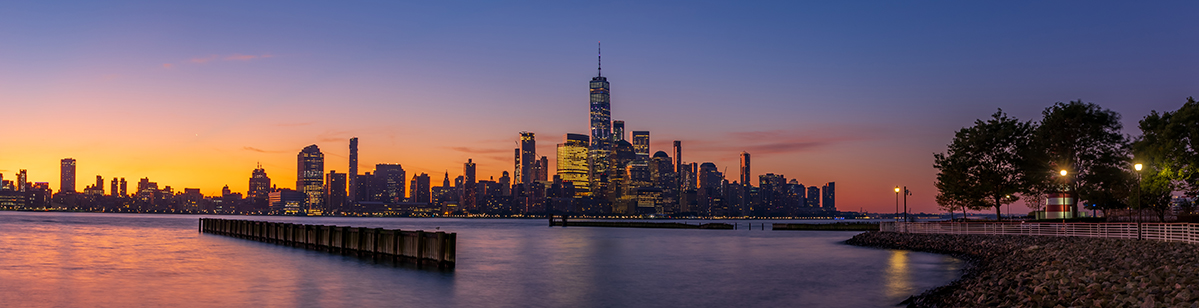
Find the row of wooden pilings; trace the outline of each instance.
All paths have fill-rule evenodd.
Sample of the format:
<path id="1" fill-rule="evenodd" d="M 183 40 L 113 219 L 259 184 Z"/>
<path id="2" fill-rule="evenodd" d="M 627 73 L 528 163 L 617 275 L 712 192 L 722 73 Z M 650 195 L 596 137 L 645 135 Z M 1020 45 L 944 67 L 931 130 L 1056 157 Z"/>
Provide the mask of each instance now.
<path id="1" fill-rule="evenodd" d="M 344 227 L 340 226 L 295 224 L 287 223 L 210 218 L 199 218 L 199 232 L 236 237 L 246 239 L 336 253 L 388 258 L 423 265 L 436 266 L 440 268 L 452 269 L 455 265 L 456 233 L 393 230 L 378 228 Z"/>

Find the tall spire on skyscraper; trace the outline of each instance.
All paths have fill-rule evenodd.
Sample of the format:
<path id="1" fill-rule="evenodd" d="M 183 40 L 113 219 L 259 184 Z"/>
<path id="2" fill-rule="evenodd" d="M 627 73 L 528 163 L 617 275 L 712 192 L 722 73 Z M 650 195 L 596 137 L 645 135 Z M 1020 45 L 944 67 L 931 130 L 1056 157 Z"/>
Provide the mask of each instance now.
<path id="1" fill-rule="evenodd" d="M 597 41 L 597 65 L 598 71 L 597 76 L 602 76 L 602 42 Z"/>

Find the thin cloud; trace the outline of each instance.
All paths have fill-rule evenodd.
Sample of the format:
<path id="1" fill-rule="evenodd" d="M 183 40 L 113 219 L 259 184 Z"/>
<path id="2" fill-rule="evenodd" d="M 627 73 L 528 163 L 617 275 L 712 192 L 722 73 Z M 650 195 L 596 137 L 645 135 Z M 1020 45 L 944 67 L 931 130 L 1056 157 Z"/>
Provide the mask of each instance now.
<path id="1" fill-rule="evenodd" d="M 447 147 L 450 149 L 456 151 L 472 154 L 492 154 L 509 152 L 513 151 L 510 149 L 505 150 L 497 149 L 486 149 L 463 147 Z"/>
<path id="2" fill-rule="evenodd" d="M 247 146 L 246 146 L 242 148 L 245 150 L 252 151 L 262 153 L 284 153 L 284 151 L 270 151 L 256 148 Z"/>

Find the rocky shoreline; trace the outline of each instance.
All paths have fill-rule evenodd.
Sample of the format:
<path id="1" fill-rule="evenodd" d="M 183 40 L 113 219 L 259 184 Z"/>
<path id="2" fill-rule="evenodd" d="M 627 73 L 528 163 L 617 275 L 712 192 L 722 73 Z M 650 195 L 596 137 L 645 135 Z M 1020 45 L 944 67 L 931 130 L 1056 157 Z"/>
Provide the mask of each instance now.
<path id="1" fill-rule="evenodd" d="M 949 254 L 970 262 L 962 277 L 946 286 L 938 287 L 904 301 L 910 307 L 1199 307 L 1199 245 L 1184 243 L 1143 240 L 1042 236 L 911 234 L 887 232 L 866 232 L 847 240 L 851 245 Z"/>

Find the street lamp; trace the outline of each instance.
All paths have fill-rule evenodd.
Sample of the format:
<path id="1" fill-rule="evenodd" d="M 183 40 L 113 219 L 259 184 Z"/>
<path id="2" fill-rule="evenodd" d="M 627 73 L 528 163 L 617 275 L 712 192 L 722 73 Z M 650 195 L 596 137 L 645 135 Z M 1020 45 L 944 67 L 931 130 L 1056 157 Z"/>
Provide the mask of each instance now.
<path id="1" fill-rule="evenodd" d="M 907 202 L 907 196 L 911 195 L 911 192 L 904 185 L 903 190 L 903 198 L 904 216 L 904 220 L 905 222 L 909 222 Z"/>
<path id="2" fill-rule="evenodd" d="M 1064 177 L 1065 175 L 1066 177 L 1068 173 L 1066 169 L 1065 171 L 1064 169 L 1060 171 L 1060 175 Z"/>
<path id="3" fill-rule="evenodd" d="M 1142 164 L 1134 164 L 1134 168 L 1137 172 L 1137 179 L 1135 199 L 1134 199 L 1136 206 L 1135 206 L 1137 218 L 1137 224 L 1138 240 L 1142 239 L 1142 222 L 1141 199 L 1140 201 L 1141 193 L 1141 187 L 1142 176 L 1140 172 L 1143 168 Z"/>
<path id="4" fill-rule="evenodd" d="M 893 188 L 896 194 L 896 200 L 895 215 L 895 219 L 898 220 L 899 216 L 899 197 L 900 187 L 896 186 L 898 187 Z"/>

